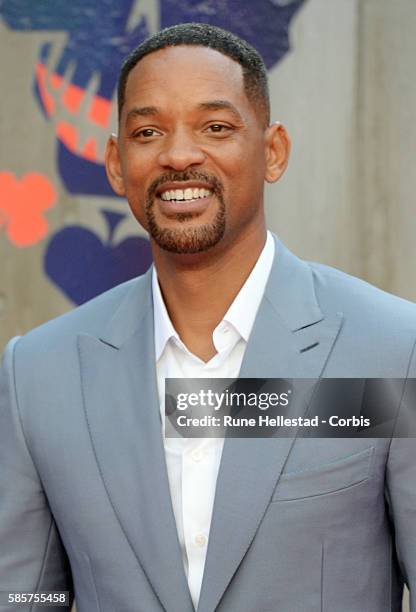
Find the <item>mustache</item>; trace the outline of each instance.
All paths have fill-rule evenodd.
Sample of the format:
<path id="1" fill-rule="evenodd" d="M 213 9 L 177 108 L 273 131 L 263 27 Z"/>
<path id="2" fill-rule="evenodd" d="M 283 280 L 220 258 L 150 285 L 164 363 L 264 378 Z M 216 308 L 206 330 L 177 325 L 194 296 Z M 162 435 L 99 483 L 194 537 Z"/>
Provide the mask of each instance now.
<path id="1" fill-rule="evenodd" d="M 149 187 L 147 193 L 147 207 L 149 208 L 152 204 L 153 199 L 159 187 L 168 182 L 182 182 L 194 180 L 204 182 L 217 196 L 222 197 L 223 191 L 223 186 L 220 180 L 213 175 L 203 172 L 190 170 L 190 171 L 167 173 L 162 175 L 153 181 Z"/>

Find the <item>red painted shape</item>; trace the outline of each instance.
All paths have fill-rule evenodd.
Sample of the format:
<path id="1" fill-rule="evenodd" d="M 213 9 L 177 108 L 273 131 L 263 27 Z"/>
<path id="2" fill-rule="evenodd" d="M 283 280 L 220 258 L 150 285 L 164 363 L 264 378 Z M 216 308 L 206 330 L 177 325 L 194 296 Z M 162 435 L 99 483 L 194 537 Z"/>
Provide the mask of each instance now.
<path id="1" fill-rule="evenodd" d="M 69 84 L 63 94 L 62 99 L 63 104 L 70 113 L 74 114 L 78 112 L 82 99 L 85 93 L 83 89 L 73 84 Z"/>
<path id="2" fill-rule="evenodd" d="M 54 187 L 47 177 L 39 173 L 34 172 L 26 174 L 19 180 L 10 172 L 0 172 L 0 229 L 4 226 L 9 241 L 17 247 L 27 247 L 37 243 L 46 236 L 48 228 L 48 221 L 43 215 L 44 211 L 54 206 L 56 199 L 56 192 Z"/>
<path id="3" fill-rule="evenodd" d="M 88 115 L 88 116 L 93 122 L 102 127 L 108 127 L 110 120 L 112 105 L 111 101 L 100 96 L 94 96 L 92 102 Z"/>
<path id="4" fill-rule="evenodd" d="M 43 105 L 47 114 L 50 116 L 54 114 L 55 110 L 55 103 L 53 98 L 47 89 L 46 84 L 46 68 L 43 64 L 39 63 L 36 65 L 35 72 L 39 90 Z"/>
<path id="5" fill-rule="evenodd" d="M 95 138 L 90 138 L 86 143 L 83 150 L 81 154 L 84 158 L 94 162 L 98 161 L 97 160 L 97 142 Z"/>
<path id="6" fill-rule="evenodd" d="M 76 127 L 66 122 L 62 121 L 56 124 L 56 132 L 59 139 L 65 144 L 67 148 L 73 152 L 76 152 L 77 143 L 78 139 L 78 135 Z"/>

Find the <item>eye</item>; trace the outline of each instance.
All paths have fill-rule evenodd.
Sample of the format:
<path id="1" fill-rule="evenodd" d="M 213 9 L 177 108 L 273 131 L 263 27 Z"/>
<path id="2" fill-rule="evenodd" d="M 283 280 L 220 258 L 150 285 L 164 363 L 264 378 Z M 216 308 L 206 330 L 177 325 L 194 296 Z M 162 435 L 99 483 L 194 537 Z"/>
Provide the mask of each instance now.
<path id="1" fill-rule="evenodd" d="M 211 133 L 224 135 L 228 132 L 232 131 L 232 127 L 227 125 L 218 123 L 213 123 L 215 124 L 212 124 L 207 127 L 207 131 Z"/>
<path id="2" fill-rule="evenodd" d="M 133 136 L 136 138 L 147 139 L 148 139 L 161 134 L 161 133 L 153 128 L 144 128 L 134 132 Z"/>

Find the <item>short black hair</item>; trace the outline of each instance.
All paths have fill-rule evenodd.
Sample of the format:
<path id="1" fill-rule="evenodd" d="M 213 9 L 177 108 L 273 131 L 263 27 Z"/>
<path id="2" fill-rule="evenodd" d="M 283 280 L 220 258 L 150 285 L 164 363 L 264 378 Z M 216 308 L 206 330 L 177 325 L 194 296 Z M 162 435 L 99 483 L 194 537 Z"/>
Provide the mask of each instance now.
<path id="1" fill-rule="evenodd" d="M 241 65 L 243 73 L 245 94 L 251 102 L 264 113 L 265 122 L 268 126 L 270 119 L 270 106 L 267 70 L 263 60 L 259 53 L 246 41 L 228 31 L 221 28 L 204 23 L 183 23 L 166 28 L 148 38 L 132 51 L 126 58 L 121 67 L 118 83 L 118 113 L 120 118 L 122 109 L 125 99 L 125 92 L 127 80 L 130 72 L 143 57 L 153 52 L 172 46 L 180 46 L 185 45 L 207 47 L 216 50 L 232 59 Z"/>

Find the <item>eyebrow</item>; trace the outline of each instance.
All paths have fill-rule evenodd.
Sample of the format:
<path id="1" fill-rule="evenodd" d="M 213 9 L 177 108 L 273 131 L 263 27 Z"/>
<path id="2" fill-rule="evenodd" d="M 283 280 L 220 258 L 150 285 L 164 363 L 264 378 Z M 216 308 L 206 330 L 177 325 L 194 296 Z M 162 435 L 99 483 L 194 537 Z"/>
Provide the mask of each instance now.
<path id="1" fill-rule="evenodd" d="M 227 100 L 216 99 L 199 103 L 197 107 L 200 110 L 226 110 L 235 116 L 235 118 L 241 122 L 243 121 L 241 115 L 235 106 Z M 134 107 L 127 113 L 127 121 L 131 118 L 153 116 L 161 113 L 161 111 L 158 107 L 152 106 L 145 106 L 141 107 Z"/>
<path id="2" fill-rule="evenodd" d="M 243 122 L 241 115 L 235 106 L 230 102 L 226 100 L 216 99 L 218 100 L 214 100 L 200 103 L 198 106 L 199 109 L 204 110 L 226 110 L 232 113 L 239 121 Z"/>
<path id="3" fill-rule="evenodd" d="M 127 116 L 127 120 L 131 118 L 131 117 L 142 116 L 144 117 L 158 114 L 160 111 L 157 107 L 153 106 L 145 106 L 143 107 L 134 107 L 128 112 Z"/>

